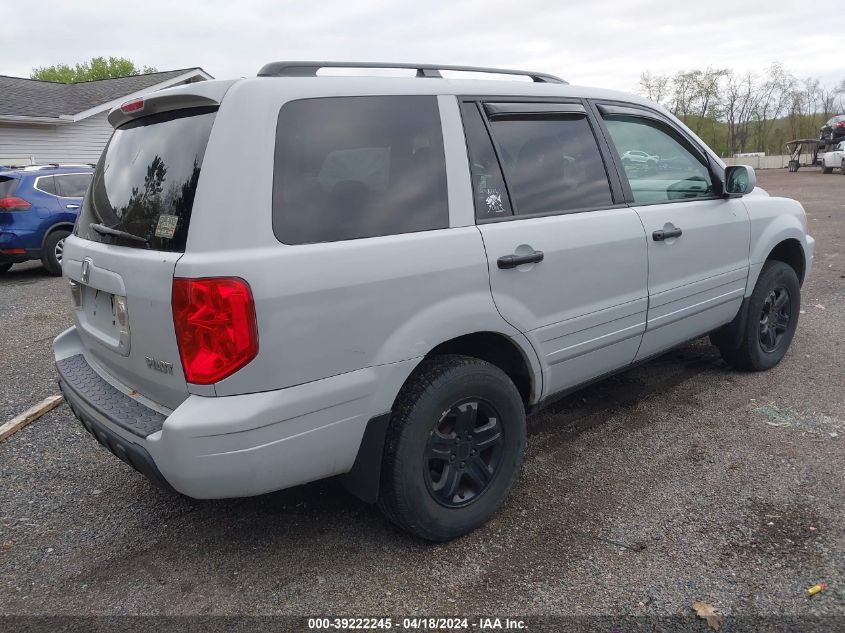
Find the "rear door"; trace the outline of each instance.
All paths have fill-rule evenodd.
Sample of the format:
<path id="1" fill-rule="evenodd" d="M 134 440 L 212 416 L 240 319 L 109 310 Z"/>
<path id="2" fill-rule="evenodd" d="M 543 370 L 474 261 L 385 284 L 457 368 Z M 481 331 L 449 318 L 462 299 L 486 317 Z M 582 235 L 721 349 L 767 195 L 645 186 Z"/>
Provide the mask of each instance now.
<path id="1" fill-rule="evenodd" d="M 544 364 L 544 395 L 560 391 L 633 362 L 645 327 L 647 304 L 647 271 L 645 233 L 636 213 L 622 203 L 619 182 L 610 178 L 589 115 L 580 101 L 512 103 L 468 100 L 461 106 L 470 153 L 477 219 L 487 253 L 492 292 L 496 306 L 505 319 L 528 336 Z"/>
<path id="2" fill-rule="evenodd" d="M 86 357 L 107 376 L 166 408 L 173 408 L 187 397 L 187 386 L 182 371 L 172 318 L 171 295 L 175 264 L 183 254 L 206 147 L 216 115 L 216 107 L 200 107 L 162 112 L 130 120 L 115 131 L 95 171 L 89 196 L 85 196 L 74 236 L 66 241 L 63 268 L 65 275 L 79 283 L 79 305 L 75 312 L 77 326 L 86 348 Z"/>
<path id="3" fill-rule="evenodd" d="M 727 199 L 720 196 L 717 178 L 712 172 L 705 154 L 682 130 L 657 113 L 638 107 L 606 104 L 599 105 L 605 128 L 616 151 L 631 201 L 646 231 L 648 247 L 648 285 L 649 299 L 648 326 L 637 356 L 639 360 L 706 333 L 730 321 L 738 311 L 744 294 L 749 267 L 750 224 L 747 211 L 741 199 Z M 630 150 L 639 150 L 659 157 L 657 164 L 635 165 L 621 159 Z"/>

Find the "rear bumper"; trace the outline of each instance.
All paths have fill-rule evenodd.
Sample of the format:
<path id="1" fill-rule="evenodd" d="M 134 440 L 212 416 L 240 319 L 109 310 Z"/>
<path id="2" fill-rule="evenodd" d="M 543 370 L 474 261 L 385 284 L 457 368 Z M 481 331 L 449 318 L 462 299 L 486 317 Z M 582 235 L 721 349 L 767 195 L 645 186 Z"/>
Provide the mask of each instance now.
<path id="1" fill-rule="evenodd" d="M 33 241 L 31 233 L 27 232 L 20 234 L 18 232 L 0 231 L 0 263 L 17 263 L 40 258 L 41 254 L 40 247 L 36 248 L 30 243 Z M 22 249 L 25 252 L 19 253 L 11 253 L 7 251 L 13 250 L 18 251 Z"/>
<path id="2" fill-rule="evenodd" d="M 141 446 L 134 442 L 128 441 L 100 420 L 100 416 L 93 414 L 85 404 L 83 399 L 65 383 L 59 380 L 60 389 L 71 408 L 86 430 L 103 446 L 113 454 L 145 476 L 158 486 L 172 492 L 173 489 L 158 469 L 149 453 Z"/>
<path id="3" fill-rule="evenodd" d="M 0 258 L 6 257 L 3 253 L 4 250 L 13 249 L 23 249 L 26 251 L 25 255 L 17 255 L 9 257 L 6 261 L 10 261 L 11 257 L 20 258 L 19 261 L 24 261 L 40 256 L 42 234 L 36 231 L 21 229 L 11 226 L 3 226 L 4 230 L 0 230 Z"/>
<path id="4" fill-rule="evenodd" d="M 414 362 L 397 372 L 397 365 L 364 369 L 286 389 L 225 397 L 191 396 L 167 415 L 154 410 L 131 395 L 86 357 L 75 328 L 71 328 L 55 339 L 54 350 L 61 389 L 75 414 L 101 444 L 155 482 L 193 498 L 224 498 L 256 495 L 348 472 L 353 467 L 368 419 L 386 411 L 373 412 L 383 387 L 412 369 Z"/>

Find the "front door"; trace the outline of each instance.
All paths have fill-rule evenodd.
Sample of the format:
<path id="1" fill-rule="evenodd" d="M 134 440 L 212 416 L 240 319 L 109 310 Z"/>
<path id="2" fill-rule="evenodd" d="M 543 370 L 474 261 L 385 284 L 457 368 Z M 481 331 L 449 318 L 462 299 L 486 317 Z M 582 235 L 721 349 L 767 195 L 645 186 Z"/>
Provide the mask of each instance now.
<path id="1" fill-rule="evenodd" d="M 636 360 L 646 358 L 677 344 L 707 333 L 732 320 L 741 306 L 749 268 L 750 221 L 742 199 L 727 199 L 720 196 L 706 157 L 683 133 L 668 121 L 644 109 L 600 106 L 605 126 L 617 152 L 629 185 L 632 203 L 644 226 L 648 245 L 648 286 L 649 298 L 648 325 Z M 656 157 L 655 161 L 645 164 L 626 161 L 625 156 L 636 150 Z"/>
<path id="2" fill-rule="evenodd" d="M 544 372 L 544 397 L 632 363 L 645 329 L 647 305 L 647 262 L 645 234 L 636 212 L 622 203 L 619 180 L 612 186 L 588 114 L 581 103 L 465 103 L 461 106 L 471 155 L 477 220 L 487 253 L 492 295 L 499 311 L 506 320 L 525 334 L 539 354 Z"/>

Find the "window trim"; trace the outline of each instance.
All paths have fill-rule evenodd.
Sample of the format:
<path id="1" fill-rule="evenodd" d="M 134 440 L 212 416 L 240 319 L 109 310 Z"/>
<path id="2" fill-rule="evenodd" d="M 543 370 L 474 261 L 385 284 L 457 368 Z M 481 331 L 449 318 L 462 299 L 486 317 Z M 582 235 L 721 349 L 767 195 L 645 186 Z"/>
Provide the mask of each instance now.
<path id="1" fill-rule="evenodd" d="M 621 181 L 626 201 L 628 206 L 639 207 L 698 201 L 725 199 L 720 192 L 724 186 L 724 178 L 722 170 L 717 170 L 706 147 L 704 147 L 676 124 L 662 113 L 647 106 L 622 101 L 589 99 L 590 106 L 597 120 L 598 125 L 610 150 L 611 158 Z M 635 201 L 628 177 L 605 122 L 604 116 L 609 114 L 645 118 L 667 127 L 702 158 L 712 181 L 713 194 L 709 196 L 640 203 Z"/>
<path id="2" fill-rule="evenodd" d="M 502 173 L 512 210 L 512 215 L 508 216 L 488 218 L 476 218 L 476 225 L 515 221 L 623 208 L 630 206 L 624 196 L 624 191 L 613 161 L 611 150 L 593 119 L 595 117 L 586 99 L 575 97 L 549 97 L 541 98 L 506 95 L 462 95 L 457 98 L 462 103 L 474 102 L 480 112 Z M 612 204 L 589 207 L 524 214 L 519 215 L 501 159 L 501 150 L 491 128 L 491 117 L 485 107 L 487 103 L 503 104 L 533 104 L 553 106 L 579 105 L 589 125 L 606 174 L 611 195 Z M 534 108 L 524 112 L 508 114 L 508 118 L 530 118 L 534 116 L 551 115 L 563 116 L 581 113 L 580 109 L 574 111 Z M 467 139 L 467 169 L 471 158 Z"/>
<path id="3" fill-rule="evenodd" d="M 55 178 L 59 176 L 84 175 L 90 175 L 93 181 L 93 171 L 91 172 L 72 172 L 39 176 L 34 180 L 33 188 L 44 194 L 49 195 L 61 200 L 73 200 L 82 198 L 85 196 L 61 196 L 56 193 L 51 193 L 42 189 L 38 185 L 40 180 L 47 178 Z"/>
<path id="4" fill-rule="evenodd" d="M 484 103 L 483 108 L 488 118 L 516 118 L 547 115 L 552 116 L 587 116 L 587 109 L 580 103 L 549 103 L 513 102 L 488 102 Z"/>

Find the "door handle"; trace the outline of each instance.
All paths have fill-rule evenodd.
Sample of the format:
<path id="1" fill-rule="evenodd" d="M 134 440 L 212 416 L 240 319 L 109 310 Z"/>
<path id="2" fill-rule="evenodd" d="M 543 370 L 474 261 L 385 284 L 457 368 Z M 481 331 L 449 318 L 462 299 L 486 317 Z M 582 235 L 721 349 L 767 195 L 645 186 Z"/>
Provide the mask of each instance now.
<path id="1" fill-rule="evenodd" d="M 537 250 L 527 255 L 520 255 L 514 254 L 503 256 L 497 259 L 498 268 L 503 269 L 507 269 L 514 268 L 522 264 L 535 263 L 541 262 L 544 258 L 544 252 Z"/>
<path id="2" fill-rule="evenodd" d="M 67 204 L 66 207 L 68 209 L 79 209 L 80 207 L 80 205 L 76 204 Z"/>
<path id="3" fill-rule="evenodd" d="M 678 237 L 682 235 L 682 229 L 678 228 L 674 228 L 667 230 L 658 230 L 654 231 L 652 235 L 654 241 L 663 241 L 667 239 Z"/>

